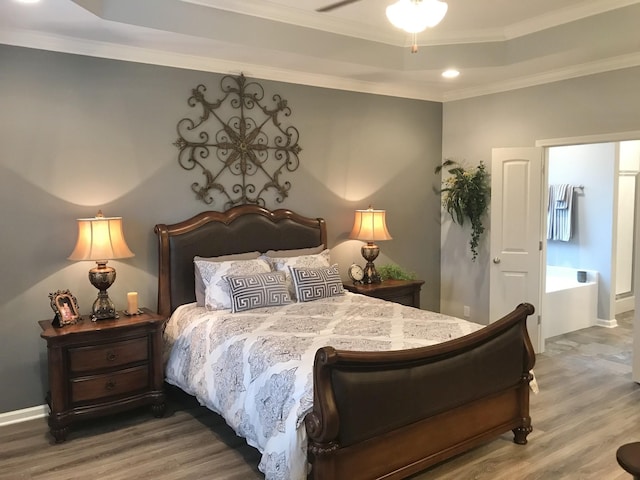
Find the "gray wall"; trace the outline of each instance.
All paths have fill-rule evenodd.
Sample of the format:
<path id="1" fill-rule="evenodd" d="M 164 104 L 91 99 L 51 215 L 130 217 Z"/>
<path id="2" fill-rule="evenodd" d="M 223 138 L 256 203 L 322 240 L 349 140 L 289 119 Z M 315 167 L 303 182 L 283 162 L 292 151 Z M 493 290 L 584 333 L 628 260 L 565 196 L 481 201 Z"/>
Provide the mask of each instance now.
<path id="1" fill-rule="evenodd" d="M 209 208 L 194 198 L 189 185 L 202 179 L 198 173 L 185 171 L 177 165 L 176 123 L 193 112 L 186 103 L 191 89 L 202 82 L 216 99 L 221 75 L 4 46 L 0 46 L 0 126 L 2 149 L 0 156 L 0 217 L 3 226 L 0 247 L 3 268 L 0 280 L 0 318 L 3 334 L 0 341 L 0 384 L 4 386 L 0 402 L 0 413 L 43 404 L 47 380 L 45 343 L 39 336 L 38 320 L 53 318 L 47 293 L 68 287 L 77 298 L 82 312 L 88 312 L 97 292 L 86 279 L 91 262 L 71 262 L 66 259 L 75 244 L 76 218 L 94 215 L 100 207 L 106 215 L 122 216 L 127 243 L 136 255 L 133 259 L 111 262 L 119 276 L 109 292 L 118 309 L 126 307 L 126 291 L 139 291 L 141 305 L 156 307 L 157 256 L 153 225 L 177 222 Z M 442 104 L 262 81 L 267 100 L 276 93 L 287 99 L 293 113 L 286 121 L 300 129 L 301 167 L 287 178 L 293 183 L 289 198 L 282 205 L 269 198 L 267 208 L 285 207 L 309 216 L 321 216 L 327 219 L 334 261 L 340 264 L 344 277 L 349 263 L 364 263 L 359 251 L 361 243 L 346 239 L 352 223 L 354 209 L 372 206 L 387 210 L 388 227 L 394 239 L 380 244 L 382 252 L 377 264 L 394 262 L 416 272 L 426 282 L 422 295 L 422 308 L 439 310 L 440 246 L 440 210 L 433 170 L 441 158 Z"/>
<path id="2" fill-rule="evenodd" d="M 445 103 L 443 113 L 443 156 L 465 160 L 473 166 L 482 160 L 490 166 L 492 147 L 533 147 L 537 140 L 614 133 L 640 130 L 640 68 L 630 68 L 510 92 Z M 441 312 L 461 316 L 464 304 L 471 306 L 471 320 L 486 324 L 489 319 L 489 283 L 488 232 L 483 239 L 478 260 L 472 264 L 467 246 L 469 231 L 451 223 L 447 217 L 443 217 L 441 279 Z"/>

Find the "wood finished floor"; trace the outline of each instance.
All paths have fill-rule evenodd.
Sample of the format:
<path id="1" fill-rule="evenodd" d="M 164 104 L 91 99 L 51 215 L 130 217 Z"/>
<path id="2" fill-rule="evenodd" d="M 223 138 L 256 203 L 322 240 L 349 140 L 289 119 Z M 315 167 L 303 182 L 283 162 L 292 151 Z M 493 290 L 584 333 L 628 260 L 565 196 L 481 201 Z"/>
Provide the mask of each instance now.
<path id="1" fill-rule="evenodd" d="M 631 381 L 632 314 L 618 316 L 619 327 L 614 329 L 593 327 L 550 339 L 546 353 L 538 356 L 535 370 L 541 392 L 531 397 L 531 413 L 534 429 L 526 446 L 515 445 L 508 434 L 415 476 L 412 480 L 499 480 L 526 479 L 554 480 L 559 479 L 628 480 L 632 478 L 617 465 L 614 452 L 621 444 L 640 440 L 640 386 Z M 193 479 L 248 480 L 264 478 L 257 469 L 259 454 L 230 430 L 221 419 L 178 391 L 169 393 L 169 408 L 165 418 L 156 419 L 145 409 L 82 424 L 71 429 L 66 443 L 56 445 L 51 440 L 45 418 L 0 428 L 0 480 L 34 479 L 43 480 L 77 479 L 104 480 L 144 479 L 165 480 Z"/>

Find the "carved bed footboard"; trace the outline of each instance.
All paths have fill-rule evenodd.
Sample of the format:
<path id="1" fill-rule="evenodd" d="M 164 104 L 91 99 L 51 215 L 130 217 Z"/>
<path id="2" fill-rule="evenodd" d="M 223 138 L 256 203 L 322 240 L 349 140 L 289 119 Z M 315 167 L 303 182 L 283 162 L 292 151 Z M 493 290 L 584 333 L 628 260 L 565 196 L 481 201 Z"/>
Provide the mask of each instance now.
<path id="1" fill-rule="evenodd" d="M 309 440 L 309 454 L 314 480 L 403 478 L 513 429 L 515 443 L 524 444 L 531 429 L 529 410 L 529 384 L 535 357 L 526 329 L 526 318 L 535 311 L 531 304 L 521 304 L 512 312 L 496 322 L 470 335 L 434 346 L 388 352 L 358 352 L 338 351 L 328 346 L 317 351 L 314 367 L 314 409 L 305 419 Z"/>

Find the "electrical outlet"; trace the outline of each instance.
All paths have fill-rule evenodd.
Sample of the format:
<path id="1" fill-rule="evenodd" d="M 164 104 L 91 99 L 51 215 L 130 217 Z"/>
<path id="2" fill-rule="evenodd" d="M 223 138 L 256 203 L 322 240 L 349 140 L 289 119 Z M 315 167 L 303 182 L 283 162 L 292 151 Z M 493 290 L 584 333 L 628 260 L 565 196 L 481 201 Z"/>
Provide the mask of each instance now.
<path id="1" fill-rule="evenodd" d="M 463 314 L 465 318 L 469 318 L 470 316 L 470 307 L 465 305 L 463 310 Z"/>

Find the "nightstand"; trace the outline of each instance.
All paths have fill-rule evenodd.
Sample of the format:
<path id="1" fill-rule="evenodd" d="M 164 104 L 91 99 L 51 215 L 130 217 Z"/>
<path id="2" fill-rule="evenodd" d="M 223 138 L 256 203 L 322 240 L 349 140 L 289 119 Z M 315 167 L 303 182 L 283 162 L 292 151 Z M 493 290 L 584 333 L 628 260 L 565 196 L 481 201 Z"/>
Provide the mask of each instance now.
<path id="1" fill-rule="evenodd" d="M 386 300 L 413 307 L 420 308 L 420 290 L 425 281 L 419 280 L 393 280 L 389 279 L 377 284 L 360 284 L 346 283 L 343 285 L 345 289 L 353 293 L 357 293 Z"/>
<path id="2" fill-rule="evenodd" d="M 47 340 L 49 385 L 47 400 L 51 411 L 48 420 L 50 431 L 57 443 L 65 441 L 69 426 L 78 421 L 122 411 L 145 405 L 151 405 L 155 417 L 163 416 L 165 408 L 165 397 L 163 389 L 162 340 L 163 325 L 166 319 L 145 308 L 141 315 L 127 316 L 121 313 L 120 318 L 92 322 L 88 316 L 83 316 L 78 323 L 61 327 L 53 327 L 50 320 L 43 320 L 38 323 L 42 329 L 41 337 Z"/>

